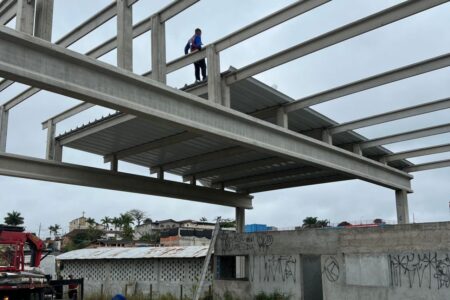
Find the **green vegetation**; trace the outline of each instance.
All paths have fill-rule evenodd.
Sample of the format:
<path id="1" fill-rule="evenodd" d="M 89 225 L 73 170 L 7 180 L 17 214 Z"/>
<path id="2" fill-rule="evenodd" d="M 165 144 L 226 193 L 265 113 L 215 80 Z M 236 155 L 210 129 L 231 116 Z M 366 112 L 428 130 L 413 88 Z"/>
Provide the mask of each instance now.
<path id="1" fill-rule="evenodd" d="M 87 229 L 89 230 L 82 230 L 77 232 L 71 237 L 71 241 L 67 243 L 64 247 L 63 251 L 65 252 L 84 248 L 90 245 L 91 243 L 96 241 L 102 237 L 103 233 L 103 231 L 92 228 Z"/>
<path id="2" fill-rule="evenodd" d="M 56 239 L 56 235 L 57 236 L 59 231 L 61 228 L 62 227 L 58 224 L 54 224 L 56 225 L 49 226 L 48 228 L 50 232 L 50 237 L 52 233 L 53 233 L 53 234 Z"/>
<path id="3" fill-rule="evenodd" d="M 318 220 L 318 217 L 307 217 L 303 220 L 303 224 L 302 227 L 305 228 L 318 228 L 329 227 L 329 225 L 330 221 L 326 219 L 322 220 Z"/>
<path id="4" fill-rule="evenodd" d="M 291 297 L 287 295 L 285 295 L 277 291 L 274 292 L 270 294 L 267 294 L 263 292 L 261 292 L 255 296 L 254 300 L 289 300 Z"/>
<path id="5" fill-rule="evenodd" d="M 12 211 L 12 212 L 7 213 L 7 215 L 4 219 L 5 224 L 8 225 L 12 226 L 16 226 L 24 224 L 24 219 L 21 215 L 21 213 L 16 211 Z"/>

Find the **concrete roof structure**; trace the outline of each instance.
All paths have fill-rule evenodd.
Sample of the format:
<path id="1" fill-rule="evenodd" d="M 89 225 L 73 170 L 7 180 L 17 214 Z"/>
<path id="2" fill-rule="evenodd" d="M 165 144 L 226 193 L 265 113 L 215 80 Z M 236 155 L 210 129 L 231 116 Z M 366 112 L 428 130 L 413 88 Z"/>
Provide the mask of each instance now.
<path id="1" fill-rule="evenodd" d="M 88 260 L 111 259 L 139 259 L 162 258 L 198 258 L 205 257 L 209 247 L 205 246 L 186 246 L 182 247 L 140 247 L 126 248 L 122 247 L 86 249 L 75 250 L 57 256 L 56 260 Z"/>
<path id="2" fill-rule="evenodd" d="M 0 26 L 0 76 L 5 78 L 0 84 L 0 92 L 16 81 L 30 85 L 28 89 L 0 106 L 0 168 L 0 174 L 12 176 L 176 198 L 236 207 L 239 231 L 243 229 L 243 211 L 252 207 L 252 193 L 298 186 L 352 179 L 359 179 L 395 190 L 398 220 L 401 224 L 409 222 L 407 194 L 412 192 L 410 172 L 450 166 L 449 159 L 415 166 L 405 158 L 448 151 L 447 145 L 395 154 L 381 147 L 386 144 L 450 132 L 449 123 L 369 140 L 352 130 L 450 107 L 450 98 L 439 100 L 341 124 L 335 122 L 309 108 L 314 105 L 450 66 L 450 53 L 444 54 L 352 82 L 299 99 L 292 99 L 252 78 L 257 74 L 448 2 L 444 0 L 406 1 L 330 31 L 240 68 L 220 73 L 220 52 L 286 21 L 326 4 L 330 0 L 309 0 L 297 1 L 194 52 L 171 61 L 166 61 L 165 22 L 194 5 L 198 0 L 174 1 L 168 6 L 133 26 L 132 21 L 132 5 L 139 0 L 116 0 L 52 45 L 49 41 L 51 36 L 53 0 L 5 0 L 0 3 L 0 20 L 4 25 L 16 16 L 16 31 Z M 8 112 L 41 89 L 78 99 L 84 102 L 45 121 L 42 127 L 48 131 L 46 160 L 4 153 L 7 135 Z M 166 75 L 205 57 L 208 62 L 208 82 L 202 85 L 187 87 L 179 90 L 166 85 Z M 56 137 L 55 128 L 58 123 L 95 105 L 111 108 L 120 112 Z M 117 36 L 98 45 L 84 55 L 65 49 L 113 17 L 117 17 Z M 152 70 L 140 76 L 132 72 L 133 38 L 151 30 Z M 63 147 L 69 147 L 101 155 L 111 164 L 111 171 L 63 163 Z M 148 167 L 158 178 L 117 172 L 119 160 Z M 95 59 L 117 48 L 117 68 Z M 165 171 L 182 176 L 184 183 L 164 179 Z"/>

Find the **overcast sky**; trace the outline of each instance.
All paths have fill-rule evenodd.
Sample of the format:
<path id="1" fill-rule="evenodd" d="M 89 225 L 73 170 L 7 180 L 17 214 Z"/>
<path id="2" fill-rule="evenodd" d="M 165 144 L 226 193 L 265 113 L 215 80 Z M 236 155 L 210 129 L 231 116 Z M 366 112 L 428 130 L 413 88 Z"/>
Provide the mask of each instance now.
<path id="1" fill-rule="evenodd" d="M 450 2 L 427 11 L 257 75 L 256 78 L 295 99 L 399 67 L 450 52 Z M 223 217 L 234 218 L 234 209 L 225 207 L 158 197 L 5 177 L 0 177 L 0 217 L 13 210 L 20 211 L 25 218 L 25 224 L 29 230 L 37 232 L 40 224 L 42 228 L 41 237 L 47 236 L 49 225 L 60 224 L 66 232 L 70 220 L 80 216 L 84 210 L 87 216 L 100 220 L 103 216 L 115 216 L 134 208 L 144 210 L 151 219 L 191 219 Z M 296 226 L 307 216 L 317 216 L 333 222 L 383 219 L 396 220 L 394 191 L 358 180 L 304 187 L 255 194 L 253 210 L 247 211 L 246 223 L 264 223 L 284 228 Z M 231 65 L 238 68 L 345 24 L 401 2 L 392 0 L 335 0 L 233 47 L 221 53 L 221 70 L 225 72 Z M 184 46 L 196 27 L 202 28 L 204 45 L 209 43 L 293 2 L 286 0 L 267 1 L 255 0 L 203 0 L 166 23 L 167 61 L 182 55 Z M 450 97 L 450 67 L 314 106 L 313 109 L 339 122 L 347 121 L 391 110 Z M 46 132 L 41 129 L 41 122 L 80 101 L 47 92 L 41 92 L 10 111 L 7 152 L 43 158 L 45 153 Z M 450 167 L 415 173 L 412 185 L 414 193 L 409 195 L 410 215 L 417 222 L 440 221 L 449 220 L 450 182 Z M 53 42 L 111 2 L 111 0 L 55 0 Z M 436 125 L 450 123 L 450 113 L 449 109 L 356 131 L 370 138 Z M 114 18 L 69 48 L 84 53 L 116 34 L 116 19 Z M 150 70 L 150 32 L 134 40 L 134 72 L 140 74 Z M 390 150 L 399 151 L 450 143 L 450 133 L 386 146 Z M 69 149 L 64 149 L 64 161 L 108 169 L 101 157 Z M 171 2 L 167 0 L 140 0 L 132 9 L 135 24 Z M 58 125 L 58 134 L 108 113 L 108 109 L 94 108 Z M 168 85 L 179 87 L 194 81 L 192 65 L 168 75 Z M 6 102 L 27 86 L 15 84 L 0 94 L 0 103 Z M 120 162 L 119 170 L 148 176 L 148 169 Z M 450 158 L 450 153 L 410 159 L 414 164 Z M 115 66 L 116 50 L 100 59 Z M 8 26 L 14 26 L 14 20 Z"/>

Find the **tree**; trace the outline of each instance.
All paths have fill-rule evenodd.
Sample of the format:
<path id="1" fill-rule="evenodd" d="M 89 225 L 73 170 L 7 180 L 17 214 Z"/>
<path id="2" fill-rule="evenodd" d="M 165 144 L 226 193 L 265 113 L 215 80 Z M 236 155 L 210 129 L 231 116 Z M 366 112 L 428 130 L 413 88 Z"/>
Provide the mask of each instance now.
<path id="1" fill-rule="evenodd" d="M 94 227 L 95 224 L 96 226 L 96 222 L 94 218 L 87 218 L 86 221 L 88 223 L 90 227 Z"/>
<path id="2" fill-rule="evenodd" d="M 150 218 L 145 218 L 143 222 L 143 224 L 151 224 L 152 223 L 152 219 Z"/>
<path id="3" fill-rule="evenodd" d="M 96 241 L 102 237 L 103 233 L 101 230 L 98 230 L 94 228 L 91 228 L 87 230 L 83 230 L 76 232 L 76 234 L 72 236 L 70 242 L 66 245 L 65 246 L 63 250 L 66 251 L 70 251 L 84 248 L 90 245 L 91 243 Z"/>
<path id="4" fill-rule="evenodd" d="M 113 217 L 112 221 L 111 222 L 112 225 L 114 225 L 115 229 L 119 229 L 119 231 L 122 227 L 121 221 L 120 218 L 116 217 Z"/>
<path id="5" fill-rule="evenodd" d="M 120 224 L 121 224 L 123 228 L 128 227 L 132 228 L 131 227 L 131 224 L 134 224 L 134 219 L 130 214 L 126 213 L 124 214 L 120 214 L 119 221 L 120 219 Z"/>
<path id="6" fill-rule="evenodd" d="M 199 221 L 202 222 L 207 222 L 207 218 L 205 217 L 201 217 Z"/>
<path id="7" fill-rule="evenodd" d="M 133 217 L 137 224 L 137 226 L 140 226 L 143 219 L 144 221 L 145 217 L 145 212 L 141 210 L 135 209 L 133 209 L 131 210 L 126 213 Z"/>
<path id="8" fill-rule="evenodd" d="M 319 228 L 328 227 L 330 222 L 328 219 L 318 220 L 318 218 L 316 217 L 307 217 L 303 220 L 303 224 L 302 227 L 305 228 Z"/>
<path id="9" fill-rule="evenodd" d="M 101 220 L 101 224 L 105 226 L 107 230 L 108 228 L 109 230 L 109 225 L 112 224 L 112 219 L 107 216 L 106 216 L 102 219 Z"/>
<path id="10" fill-rule="evenodd" d="M 160 233 L 157 231 L 153 233 L 147 233 L 141 236 L 140 241 L 152 244 L 159 244 L 160 242 Z"/>
<path id="11" fill-rule="evenodd" d="M 236 221 L 234 219 L 230 219 L 226 218 L 224 219 L 220 219 L 220 227 L 223 228 L 236 228 Z"/>
<path id="12" fill-rule="evenodd" d="M 58 232 L 61 228 L 59 224 L 54 224 L 56 225 L 49 226 L 48 228 L 50 232 L 50 237 L 53 232 L 54 237 L 55 239 L 58 234 Z"/>
<path id="13" fill-rule="evenodd" d="M 336 226 L 340 227 L 351 226 L 352 224 L 346 221 L 343 221 L 341 222 Z"/>
<path id="14" fill-rule="evenodd" d="M 24 224 L 24 219 L 21 215 L 21 213 L 16 211 L 11 211 L 13 212 L 7 213 L 7 215 L 4 219 L 5 224 L 7 225 L 16 226 Z"/>

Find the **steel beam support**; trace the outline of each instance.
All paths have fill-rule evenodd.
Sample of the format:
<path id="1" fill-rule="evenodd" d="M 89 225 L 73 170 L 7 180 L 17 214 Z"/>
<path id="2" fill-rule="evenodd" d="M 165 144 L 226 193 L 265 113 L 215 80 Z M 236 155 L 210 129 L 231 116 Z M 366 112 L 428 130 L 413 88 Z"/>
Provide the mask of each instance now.
<path id="1" fill-rule="evenodd" d="M 0 156 L 0 175 L 47 181 L 68 184 L 99 188 L 167 197 L 221 205 L 235 207 L 252 208 L 252 196 L 223 191 L 176 182 L 118 172 L 112 172 L 107 170 L 51 161 L 3 153 Z"/>
<path id="2" fill-rule="evenodd" d="M 252 150 L 245 148 L 239 147 L 233 147 L 207 153 L 202 154 L 195 156 L 189 157 L 168 163 L 166 164 L 158 165 L 151 167 L 151 173 L 155 173 L 159 170 L 165 171 L 174 169 L 182 167 L 188 165 L 193 165 L 209 161 L 213 161 L 224 158 L 242 154 Z"/>
<path id="3" fill-rule="evenodd" d="M 169 87 L 165 85 L 97 61 L 69 50 L 57 47 L 42 40 L 31 37 L 2 26 L 0 30 L 0 76 L 71 97 L 107 107 L 147 119 L 169 122 L 183 126 L 187 130 L 217 137 L 266 153 L 334 170 L 350 176 L 391 188 L 410 190 L 410 175 L 372 160 L 355 155 L 337 147 L 331 146 L 300 134 L 276 126 L 195 96 Z M 72 72 L 65 72 L 69 67 Z"/>
<path id="4" fill-rule="evenodd" d="M 0 25 L 5 25 L 9 22 L 16 16 L 17 8 L 17 0 L 5 0 L 0 3 Z"/>
<path id="5" fill-rule="evenodd" d="M 245 208 L 240 207 L 236 207 L 235 211 L 236 221 L 236 232 L 239 233 L 244 233 L 245 231 Z"/>
<path id="6" fill-rule="evenodd" d="M 429 170 L 447 167 L 450 167 L 450 159 L 446 160 L 444 160 L 427 163 L 420 164 L 405 168 L 404 171 L 409 172 L 415 172 Z"/>
<path id="7" fill-rule="evenodd" d="M 199 135 L 186 131 L 181 133 L 159 139 L 138 145 L 125 149 L 116 152 L 111 154 L 105 155 L 104 159 L 104 163 L 112 161 L 113 158 L 119 159 L 123 159 L 130 156 L 142 153 L 149 151 L 166 147 L 189 140 L 199 137 Z"/>
<path id="8" fill-rule="evenodd" d="M 151 38 L 151 52 L 152 70 L 151 77 L 155 80 L 166 84 L 166 73 L 167 75 L 166 66 L 166 44 L 165 23 L 162 22 L 159 14 L 152 15 Z"/>
<path id="9" fill-rule="evenodd" d="M 404 141 L 441 134 L 445 133 L 450 132 L 450 124 L 445 124 L 443 125 L 435 126 L 417 130 L 402 133 L 383 137 L 362 142 L 359 144 L 362 149 L 365 149 L 377 146 L 385 145 Z"/>
<path id="10" fill-rule="evenodd" d="M 348 84 L 341 86 L 313 95 L 306 97 L 290 103 L 285 106 L 287 112 L 290 112 L 338 98 L 390 83 L 429 72 L 450 66 L 450 53 L 426 60 L 393 70 L 373 76 Z"/>
<path id="11" fill-rule="evenodd" d="M 403 190 L 396 190 L 395 192 L 396 200 L 397 220 L 398 224 L 406 224 L 410 223 L 409 218 L 409 214 L 408 201 L 407 192 Z"/>
<path id="12" fill-rule="evenodd" d="M 213 102 L 218 104 L 222 104 L 222 93 L 221 88 L 222 86 L 220 68 L 220 57 L 218 53 L 215 49 L 214 43 L 211 45 L 207 46 L 206 50 L 208 77 L 208 99 Z"/>
<path id="13" fill-rule="evenodd" d="M 3 105 L 1 106 L 0 107 L 0 152 L 6 152 L 7 135 L 8 127 L 8 118 L 9 112 Z"/>
<path id="14" fill-rule="evenodd" d="M 47 41 L 51 41 L 52 36 L 53 14 L 54 4 L 54 0 L 36 0 L 36 9 L 35 26 L 35 30 L 34 35 Z"/>
<path id="15" fill-rule="evenodd" d="M 16 25 L 16 30 L 17 30 L 30 35 L 33 35 L 34 31 L 34 24 L 35 4 L 35 0 L 18 0 L 17 4 Z"/>
<path id="16" fill-rule="evenodd" d="M 55 137 L 56 127 L 52 120 L 49 120 L 47 124 L 47 134 L 46 159 L 51 160 L 53 160 L 55 157 Z"/>
<path id="17" fill-rule="evenodd" d="M 395 161 L 408 158 L 415 157 L 430 155 L 440 153 L 446 152 L 450 152 L 450 144 L 443 144 L 445 145 L 441 145 L 423 148 L 406 151 L 390 154 L 383 157 L 381 158 L 386 162 Z"/>
<path id="18" fill-rule="evenodd" d="M 351 23 L 314 38 L 256 62 L 229 74 L 226 78 L 228 84 L 247 78 L 301 57 L 365 33 L 426 10 L 441 4 L 448 2 L 448 0 L 431 0 L 427 1 L 417 0 L 409 0 L 384 10 Z"/>
<path id="19" fill-rule="evenodd" d="M 194 177 L 197 179 L 205 178 L 216 175 L 221 175 L 221 177 L 226 175 L 232 178 L 242 175 L 242 169 L 247 169 L 245 170 L 281 163 L 287 160 L 277 157 L 271 157 L 263 159 L 232 165 L 233 166 L 228 166 L 211 169 L 204 170 L 183 176 L 183 181 L 190 181 Z"/>
<path id="20" fill-rule="evenodd" d="M 384 113 L 340 124 L 329 128 L 330 134 L 335 134 L 352 130 L 384 123 L 401 119 L 419 115 L 450 108 L 450 98 L 447 98 L 435 101 L 405 108 Z"/>
<path id="21" fill-rule="evenodd" d="M 132 21 L 133 17 L 132 12 L 132 7 L 128 5 L 127 0 L 117 0 L 117 67 L 132 71 L 133 69 L 133 26 Z"/>

